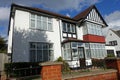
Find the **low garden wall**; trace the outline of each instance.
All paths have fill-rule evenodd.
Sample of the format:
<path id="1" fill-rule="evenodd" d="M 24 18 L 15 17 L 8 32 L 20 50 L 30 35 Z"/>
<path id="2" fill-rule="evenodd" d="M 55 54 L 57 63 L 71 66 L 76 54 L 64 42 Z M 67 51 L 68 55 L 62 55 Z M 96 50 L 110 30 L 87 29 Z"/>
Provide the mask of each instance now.
<path id="1" fill-rule="evenodd" d="M 86 74 L 82 73 L 78 75 L 71 76 L 67 77 L 69 76 L 63 78 L 63 80 L 118 80 L 117 75 L 117 70 L 107 70 L 103 71 L 102 72 L 100 71 L 98 72 L 94 71 L 96 72 L 92 72 L 86 73 L 88 72 L 84 73 Z"/>
<path id="2" fill-rule="evenodd" d="M 118 80 L 117 71 L 117 70 L 112 69 L 108 69 L 99 71 L 95 71 L 91 72 L 90 70 L 90 72 L 86 72 L 75 75 L 70 75 L 72 74 L 65 76 L 65 73 L 63 78 L 63 75 L 62 77 L 61 67 L 62 63 L 58 62 L 46 62 L 41 64 L 42 68 L 41 75 L 42 80 Z"/>
<path id="3" fill-rule="evenodd" d="M 105 67 L 98 66 L 100 67 L 97 67 L 98 65 L 84 69 L 71 70 L 67 69 L 67 68 L 65 65 L 65 62 L 48 62 L 32 64 L 28 65 L 27 67 L 29 67 L 30 71 L 30 75 L 32 75 L 37 72 L 36 71 L 40 72 L 37 74 L 40 74 L 40 79 L 36 79 L 39 80 L 120 80 L 120 58 L 106 58 L 105 60 L 105 64 L 107 64 L 103 66 Z M 8 64 L 6 64 L 6 69 L 9 74 L 10 72 L 9 76 L 10 78 L 10 74 L 12 76 L 22 77 L 22 76 L 25 72 L 26 75 L 29 73 L 26 74 L 26 73 L 27 72 L 22 69 L 22 71 L 20 69 L 20 73 L 21 71 L 22 73 L 22 75 L 18 74 L 20 75 L 17 75 L 18 71 L 15 70 L 17 70 L 20 68 L 18 67 L 18 69 L 16 69 L 17 67 L 15 67 L 14 69 L 15 64 L 19 64 L 17 63 L 12 63 L 12 65 L 14 65 L 12 68 L 11 64 L 9 68 Z M 37 66 L 40 66 L 40 70 L 38 70 L 35 68 L 36 69 L 33 68 Z M 67 74 L 66 71 L 64 74 L 64 71 L 63 73 L 65 66 L 66 68 L 65 71 L 67 70 L 68 70 Z M 26 63 L 18 63 L 21 64 L 25 64 L 26 66 Z M 11 73 L 11 67 L 12 69 L 13 67 L 12 71 Z M 33 65 L 32 68 L 30 65 Z M 106 65 L 107 68 L 105 68 Z M 14 72 L 14 76 L 13 74 Z"/>

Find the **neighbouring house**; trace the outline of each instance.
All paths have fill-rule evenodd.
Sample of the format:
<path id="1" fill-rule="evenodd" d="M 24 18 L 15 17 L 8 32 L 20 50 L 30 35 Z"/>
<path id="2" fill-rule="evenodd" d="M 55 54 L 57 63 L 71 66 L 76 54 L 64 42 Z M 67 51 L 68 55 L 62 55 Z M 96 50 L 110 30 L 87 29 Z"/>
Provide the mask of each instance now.
<path id="1" fill-rule="evenodd" d="M 12 4 L 11 8 L 9 24 L 8 35 L 9 35 L 8 40 L 8 54 L 11 54 L 11 58 L 12 62 L 35 62 L 52 61 L 56 60 L 58 57 L 62 56 L 64 60 L 68 62 L 71 67 L 79 67 L 81 63 L 82 64 L 87 65 L 91 65 L 91 59 L 94 58 L 102 59 L 106 57 L 107 53 L 105 49 L 105 38 L 102 33 L 102 28 L 105 28 L 107 25 L 103 18 L 100 14 L 94 4 L 79 14 L 72 18 L 62 15 L 48 11 L 36 8 L 29 7 L 13 4 Z"/>
<path id="2" fill-rule="evenodd" d="M 118 56 L 116 57 L 120 57 L 120 30 L 115 30 L 117 31 L 110 29 L 109 28 L 108 34 L 106 36 L 106 44 L 109 45 L 114 46 L 115 49 L 114 50 L 115 52 L 114 53 Z M 111 50 L 106 51 L 109 53 L 107 54 L 112 54 L 113 53 L 113 49 Z M 110 53 L 110 51 L 111 51 L 111 52 Z"/>
<path id="3" fill-rule="evenodd" d="M 105 48 L 107 52 L 107 57 L 117 57 L 116 50 L 114 46 L 109 44 L 107 44 L 106 43 Z"/>

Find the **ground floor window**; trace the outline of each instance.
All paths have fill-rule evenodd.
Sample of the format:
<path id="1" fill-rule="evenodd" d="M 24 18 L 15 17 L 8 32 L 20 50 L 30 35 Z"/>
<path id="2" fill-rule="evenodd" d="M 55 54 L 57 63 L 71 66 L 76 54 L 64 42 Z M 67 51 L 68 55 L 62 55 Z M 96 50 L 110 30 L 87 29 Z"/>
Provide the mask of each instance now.
<path id="1" fill-rule="evenodd" d="M 62 55 L 64 55 L 64 59 L 67 60 L 71 60 L 71 54 L 70 43 L 65 43 L 67 44 L 63 45 L 64 50 L 64 54 Z"/>
<path id="2" fill-rule="evenodd" d="M 114 52 L 114 50 L 107 50 L 107 56 L 110 57 L 115 57 Z"/>
<path id="3" fill-rule="evenodd" d="M 117 57 L 120 57 L 120 51 L 116 51 L 117 55 Z"/>
<path id="4" fill-rule="evenodd" d="M 97 43 L 90 43 L 91 56 L 91 58 L 102 58 L 106 57 L 107 54 L 105 48 L 105 44 Z"/>
<path id="5" fill-rule="evenodd" d="M 30 53 L 30 62 L 39 62 L 48 61 L 52 59 L 53 55 L 53 44 L 51 43 L 35 42 L 30 42 L 30 51 L 29 49 Z"/>
<path id="6" fill-rule="evenodd" d="M 89 43 L 75 42 L 69 42 L 64 44 L 63 45 L 63 51 L 64 49 L 63 55 L 65 60 L 79 60 L 84 58 L 87 59 L 95 58 L 100 59 L 105 58 L 107 55 L 107 53 L 105 49 L 105 44 L 99 43 Z"/>

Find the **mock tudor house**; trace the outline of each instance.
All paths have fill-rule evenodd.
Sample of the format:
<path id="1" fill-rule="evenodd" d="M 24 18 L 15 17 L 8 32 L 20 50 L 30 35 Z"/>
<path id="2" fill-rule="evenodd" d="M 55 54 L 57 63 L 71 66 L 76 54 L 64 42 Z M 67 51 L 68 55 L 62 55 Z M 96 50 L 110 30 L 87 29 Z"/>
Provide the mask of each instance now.
<path id="1" fill-rule="evenodd" d="M 114 47 L 115 49 L 114 51 L 113 50 L 107 50 L 108 53 L 113 53 L 114 52 L 117 55 L 117 57 L 120 57 L 120 30 L 113 30 L 113 29 L 109 29 L 107 36 L 106 36 L 106 44 Z M 115 52 L 114 51 L 115 51 Z"/>
<path id="2" fill-rule="evenodd" d="M 11 58 L 12 62 L 35 62 L 52 61 L 56 60 L 60 56 L 69 63 L 70 66 L 76 66 L 77 63 L 79 67 L 82 62 L 82 60 L 85 60 L 85 65 L 91 65 L 91 59 L 94 58 L 102 59 L 106 57 L 107 53 L 105 49 L 105 38 L 102 33 L 102 28 L 105 28 L 107 25 L 103 18 L 100 14 L 94 4 L 79 14 L 72 18 L 58 14 L 44 10 L 36 8 L 29 7 L 12 4 L 11 9 L 9 25 L 8 34 L 9 35 L 8 40 L 8 54 L 11 54 Z"/>

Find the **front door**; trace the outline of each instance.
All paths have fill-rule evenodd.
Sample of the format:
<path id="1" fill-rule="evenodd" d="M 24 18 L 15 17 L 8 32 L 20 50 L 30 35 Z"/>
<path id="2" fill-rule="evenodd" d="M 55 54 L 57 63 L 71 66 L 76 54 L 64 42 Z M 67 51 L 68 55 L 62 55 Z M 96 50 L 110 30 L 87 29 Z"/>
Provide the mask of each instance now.
<path id="1" fill-rule="evenodd" d="M 78 53 L 79 57 L 80 65 L 81 68 L 85 68 L 86 64 L 85 59 L 84 47 L 78 47 Z"/>

